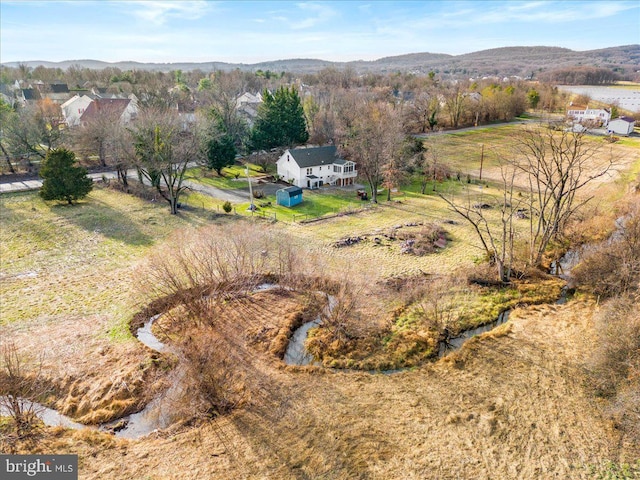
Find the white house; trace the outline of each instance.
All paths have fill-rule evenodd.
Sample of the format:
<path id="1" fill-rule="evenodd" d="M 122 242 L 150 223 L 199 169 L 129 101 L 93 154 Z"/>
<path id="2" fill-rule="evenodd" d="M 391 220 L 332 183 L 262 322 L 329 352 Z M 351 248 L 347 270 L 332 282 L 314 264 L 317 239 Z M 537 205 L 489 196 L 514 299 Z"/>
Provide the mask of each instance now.
<path id="1" fill-rule="evenodd" d="M 314 189 L 326 184 L 341 186 L 353 184 L 357 176 L 356 163 L 339 158 L 336 146 L 324 146 L 322 147 L 309 147 L 286 150 L 276 163 L 278 177 L 298 187 Z"/>
<path id="2" fill-rule="evenodd" d="M 575 122 L 580 124 L 588 122 L 593 123 L 599 126 L 607 126 L 610 120 L 611 115 L 609 110 L 590 108 L 588 106 L 576 105 L 570 102 L 567 112 L 567 117 Z"/>
<path id="3" fill-rule="evenodd" d="M 86 95 L 81 96 L 77 94 L 62 104 L 61 107 L 65 123 L 70 127 L 76 126 L 80 124 L 80 118 L 93 100 L 92 98 Z"/>
<path id="4" fill-rule="evenodd" d="M 607 129 L 609 133 L 614 133 L 620 135 L 627 136 L 631 134 L 634 130 L 635 124 L 635 119 L 631 118 L 632 117 L 621 116 L 609 122 Z"/>

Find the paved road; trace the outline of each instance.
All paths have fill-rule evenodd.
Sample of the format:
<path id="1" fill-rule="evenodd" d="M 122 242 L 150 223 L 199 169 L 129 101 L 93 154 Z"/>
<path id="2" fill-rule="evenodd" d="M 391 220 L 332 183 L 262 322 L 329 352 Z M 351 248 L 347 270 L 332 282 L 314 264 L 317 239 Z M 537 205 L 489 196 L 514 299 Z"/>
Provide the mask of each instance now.
<path id="1" fill-rule="evenodd" d="M 33 179 L 31 180 L 20 181 L 14 182 L 0 183 L 0 193 L 6 193 L 23 191 L 36 190 L 42 187 L 42 180 L 38 179 Z M 92 173 L 87 175 L 95 181 L 100 181 L 103 177 L 116 180 L 117 176 L 116 172 L 103 172 L 101 173 Z"/>
<path id="2" fill-rule="evenodd" d="M 199 192 L 212 197 L 233 203 L 244 203 L 249 201 L 249 190 L 246 182 L 239 182 L 239 188 L 234 190 L 222 189 L 213 186 L 205 185 L 188 179 L 184 179 L 183 184 L 194 192 Z M 16 182 L 0 183 L 0 193 L 7 193 L 34 190 L 41 188 L 43 180 L 37 179 Z M 254 179 L 253 184 L 253 190 L 259 189 L 264 191 L 266 195 L 274 195 L 277 189 L 283 188 L 283 185 L 269 183 L 261 184 L 257 184 Z M 100 172 L 87 175 L 95 181 L 100 181 L 104 178 L 111 180 L 117 180 L 117 172 Z M 132 179 L 137 181 L 138 177 L 135 170 L 129 170 L 127 176 Z"/>

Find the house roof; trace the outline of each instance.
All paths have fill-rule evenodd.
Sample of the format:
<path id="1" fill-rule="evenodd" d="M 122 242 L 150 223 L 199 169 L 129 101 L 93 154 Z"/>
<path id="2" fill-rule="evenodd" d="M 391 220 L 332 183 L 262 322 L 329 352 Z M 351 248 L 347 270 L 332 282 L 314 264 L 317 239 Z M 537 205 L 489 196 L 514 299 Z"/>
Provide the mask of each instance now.
<path id="1" fill-rule="evenodd" d="M 28 88 L 26 89 L 22 89 L 22 93 L 25 100 L 35 100 L 36 98 L 36 94 L 34 89 L 32 88 Z"/>
<path id="2" fill-rule="evenodd" d="M 635 119 L 630 117 L 625 116 L 621 116 L 617 118 L 613 121 L 617 120 L 621 120 L 628 123 L 635 123 Z"/>
<path id="3" fill-rule="evenodd" d="M 80 118 L 82 122 L 90 121 L 97 118 L 101 115 L 113 112 L 119 118 L 132 100 L 126 99 L 111 99 L 97 98 L 89 104 Z"/>
<path id="4" fill-rule="evenodd" d="M 356 163 L 351 161 L 339 158 L 333 161 L 335 162 L 332 163 L 339 165 L 344 165 L 348 163 Z"/>
<path id="5" fill-rule="evenodd" d="M 292 186 L 290 187 L 284 188 L 277 191 L 278 192 L 285 192 L 290 197 L 296 196 L 300 194 L 303 192 L 301 188 L 296 186 Z"/>
<path id="6" fill-rule="evenodd" d="M 329 165 L 335 163 L 338 158 L 337 150 L 336 146 L 326 146 L 322 147 L 297 148 L 288 151 L 301 169 L 316 166 Z"/>
<path id="7" fill-rule="evenodd" d="M 50 90 L 51 88 L 51 93 L 69 93 L 68 85 L 64 83 L 53 83 L 49 85 Z"/>

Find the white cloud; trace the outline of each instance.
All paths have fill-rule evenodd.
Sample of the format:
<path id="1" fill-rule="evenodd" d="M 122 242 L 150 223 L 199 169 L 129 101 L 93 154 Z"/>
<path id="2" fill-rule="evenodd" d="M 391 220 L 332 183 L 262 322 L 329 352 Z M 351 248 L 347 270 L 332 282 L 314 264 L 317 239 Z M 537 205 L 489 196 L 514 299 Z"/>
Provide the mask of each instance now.
<path id="1" fill-rule="evenodd" d="M 337 16 L 337 11 L 332 8 L 327 4 L 313 3 L 298 3 L 297 7 L 304 12 L 309 12 L 313 15 L 305 18 L 299 21 L 293 21 L 291 27 L 294 29 L 306 29 L 314 27 L 319 24 L 324 23 Z"/>
<path id="2" fill-rule="evenodd" d="M 214 4 L 205 0 L 181 1 L 155 0 L 136 0 L 127 2 L 116 2 L 117 5 L 126 5 L 132 7 L 132 14 L 143 20 L 159 25 L 163 25 L 171 18 L 177 18 L 191 20 L 195 20 L 201 18 L 206 15 Z"/>

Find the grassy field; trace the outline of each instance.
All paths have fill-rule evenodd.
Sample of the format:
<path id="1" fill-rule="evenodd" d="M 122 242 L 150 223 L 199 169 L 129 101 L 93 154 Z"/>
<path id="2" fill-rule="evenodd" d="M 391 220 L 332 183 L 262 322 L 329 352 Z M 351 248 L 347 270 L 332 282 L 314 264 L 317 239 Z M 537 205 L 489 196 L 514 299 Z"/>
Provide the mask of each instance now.
<path id="1" fill-rule="evenodd" d="M 229 302 L 220 314 L 237 328 L 238 352 L 251 400 L 246 407 L 217 420 L 176 427 L 137 441 L 116 440 L 100 432 L 48 429 L 37 446 L 21 445 L 22 451 L 79 452 L 82 478 L 360 478 L 385 479 L 506 478 L 588 478 L 603 471 L 610 462 L 628 462 L 640 454 L 635 446 L 627 446 L 597 404 L 582 393 L 581 363 L 590 350 L 592 315 L 598 306 L 581 300 L 565 306 L 548 305 L 515 310 L 507 327 L 472 342 L 455 356 L 394 375 L 288 367 L 258 343 L 247 340 L 281 328 L 281 312 L 294 307 L 295 297 L 263 293 L 237 303 Z M 232 222 L 245 222 L 247 234 L 264 220 L 248 216 L 245 203 L 235 206 L 239 215 L 221 213 L 222 202 L 198 192 L 185 196 L 179 215 L 171 216 L 165 203 L 147 201 L 106 188 L 96 188 L 86 199 L 73 206 L 45 203 L 34 193 L 0 195 L 0 344 L 13 339 L 27 358 L 43 353 L 45 377 L 55 388 L 47 403 L 85 422 L 99 422 L 139 407 L 155 392 L 166 388 L 165 364 L 130 335 L 129 322 L 148 302 L 140 288 L 139 267 L 170 239 L 179 242 L 185 229 Z M 447 276 L 454 272 L 462 279 L 483 257 L 475 233 L 430 189 L 422 196 L 416 180 L 385 201 L 364 210 L 354 191 L 327 189 L 304 193 L 305 201 L 295 208 L 276 207 L 274 197 L 256 200 L 267 219 L 276 216 L 275 230 L 327 264 L 327 275 L 358 278 L 369 286 L 365 321 L 395 318 L 397 331 L 415 328 L 412 312 L 391 316 L 400 298 L 374 296 L 388 280 L 415 275 Z M 481 145 L 485 146 L 486 182 L 470 185 L 472 201 L 493 202 L 498 154 L 519 126 L 510 125 L 438 136 L 435 142 L 442 158 L 456 170 L 476 176 Z M 539 290 L 470 290 L 459 280 L 459 299 L 466 327 L 520 302 L 534 302 Z M 620 173 L 594 188 L 597 207 L 610 211 L 640 170 L 640 142 L 632 137 L 611 146 L 611 153 L 620 157 Z M 390 232 L 412 232 L 431 222 L 446 230 L 447 245 L 425 256 L 402 254 L 399 241 L 384 236 Z M 236 187 L 238 181 L 212 178 L 200 180 L 218 188 Z M 454 182 L 437 185 L 439 190 L 458 196 L 464 185 Z M 336 241 L 359 235 L 365 240 L 337 249 Z M 300 222 L 302 218 L 339 213 L 346 214 L 312 222 Z M 497 211 L 487 211 L 490 221 L 497 222 Z"/>

